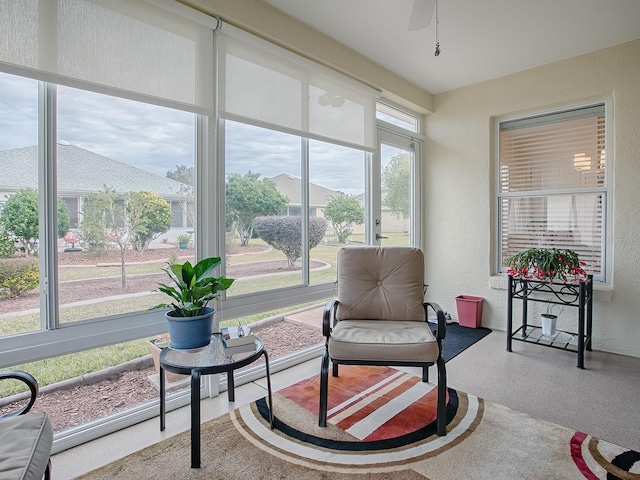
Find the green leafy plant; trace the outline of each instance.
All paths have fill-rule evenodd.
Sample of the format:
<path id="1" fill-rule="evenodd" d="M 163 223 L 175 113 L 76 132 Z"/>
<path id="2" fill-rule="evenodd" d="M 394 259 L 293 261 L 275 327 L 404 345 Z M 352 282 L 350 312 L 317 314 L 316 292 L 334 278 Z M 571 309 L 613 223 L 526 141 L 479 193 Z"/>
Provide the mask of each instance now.
<path id="1" fill-rule="evenodd" d="M 177 240 L 179 244 L 188 244 L 191 239 L 191 235 L 186 233 L 182 234 L 177 235 Z"/>
<path id="2" fill-rule="evenodd" d="M 507 260 L 508 269 L 507 273 L 516 277 L 544 281 L 551 283 L 555 280 L 559 280 L 566 283 L 568 280 L 581 281 L 585 279 L 587 275 L 583 267 L 585 263 L 580 261 L 578 255 L 575 251 L 566 249 L 546 248 L 532 248 L 519 252 Z"/>
<path id="3" fill-rule="evenodd" d="M 187 261 L 181 264 L 177 263 L 168 264 L 163 270 L 175 285 L 159 284 L 158 291 L 164 293 L 173 299 L 173 303 L 163 303 L 155 306 L 150 309 L 165 308 L 171 309 L 169 314 L 178 317 L 191 317 L 198 316 L 204 313 L 204 309 L 210 301 L 219 296 L 219 292 L 227 290 L 235 280 L 224 276 L 214 277 L 213 272 L 221 262 L 220 257 L 212 257 L 201 260 L 193 266 Z"/>

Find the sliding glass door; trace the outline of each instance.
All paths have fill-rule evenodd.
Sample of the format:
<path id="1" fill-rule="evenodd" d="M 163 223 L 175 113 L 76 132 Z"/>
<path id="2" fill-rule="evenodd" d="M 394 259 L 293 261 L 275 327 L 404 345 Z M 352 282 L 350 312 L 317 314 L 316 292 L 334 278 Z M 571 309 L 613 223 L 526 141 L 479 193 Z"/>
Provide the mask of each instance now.
<path id="1" fill-rule="evenodd" d="M 385 246 L 393 245 L 398 246 L 419 245 L 418 231 L 420 199 L 418 184 L 419 170 L 417 161 L 420 143 L 413 139 L 380 128 L 379 133 L 379 162 L 374 165 L 372 178 L 378 187 L 377 192 L 372 201 L 375 210 L 374 215 L 374 232 L 372 240 L 374 244 Z"/>

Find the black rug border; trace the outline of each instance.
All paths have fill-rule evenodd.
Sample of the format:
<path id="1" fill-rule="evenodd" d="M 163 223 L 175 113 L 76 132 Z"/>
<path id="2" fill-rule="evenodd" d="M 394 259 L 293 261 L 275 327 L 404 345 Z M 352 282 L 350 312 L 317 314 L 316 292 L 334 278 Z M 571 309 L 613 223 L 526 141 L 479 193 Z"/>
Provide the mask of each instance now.
<path id="1" fill-rule="evenodd" d="M 486 327 L 471 328 L 462 326 L 457 323 L 448 323 L 446 326 L 446 336 L 442 343 L 443 345 L 443 355 L 445 362 L 449 361 L 491 333 L 493 331 Z M 452 346 L 451 342 L 447 342 L 447 339 L 460 334 L 464 335 L 469 340 L 456 347 Z M 429 322 L 430 327 L 433 329 L 437 329 L 437 323 Z M 452 351 L 450 350 L 456 348 Z"/>

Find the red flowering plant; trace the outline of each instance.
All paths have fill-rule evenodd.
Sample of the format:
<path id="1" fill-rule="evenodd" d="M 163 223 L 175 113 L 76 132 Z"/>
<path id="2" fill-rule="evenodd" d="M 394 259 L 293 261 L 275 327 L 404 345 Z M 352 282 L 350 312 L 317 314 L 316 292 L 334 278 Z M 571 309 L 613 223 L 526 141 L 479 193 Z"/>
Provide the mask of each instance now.
<path id="1" fill-rule="evenodd" d="M 565 283 L 569 281 L 576 281 L 580 282 L 585 280 L 587 275 L 583 267 L 585 263 L 580 261 L 578 255 L 575 251 L 566 249 L 546 248 L 533 248 L 519 252 L 507 260 L 508 269 L 507 273 L 515 277 L 521 277 L 527 279 L 552 282 L 559 280 Z"/>

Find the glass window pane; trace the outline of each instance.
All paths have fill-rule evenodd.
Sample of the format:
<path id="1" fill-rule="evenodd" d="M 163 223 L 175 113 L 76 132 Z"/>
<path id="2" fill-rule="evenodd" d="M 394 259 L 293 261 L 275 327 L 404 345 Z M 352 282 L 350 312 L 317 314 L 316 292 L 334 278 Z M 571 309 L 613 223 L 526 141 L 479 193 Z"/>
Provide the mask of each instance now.
<path id="1" fill-rule="evenodd" d="M 382 238 L 381 245 L 409 246 L 411 241 L 410 234 L 411 230 L 412 188 L 412 168 L 414 153 L 409 150 L 399 147 L 381 143 L 381 192 L 382 196 L 381 219 L 381 232 Z"/>
<path id="2" fill-rule="evenodd" d="M 310 184 L 309 189 L 309 200 L 310 208 L 315 208 L 317 214 L 310 218 L 319 223 L 322 217 L 326 222 L 326 231 L 323 237 L 310 251 L 310 283 L 317 284 L 336 281 L 336 263 L 337 251 L 345 245 L 365 242 L 365 169 L 368 155 L 359 150 L 316 141 L 309 141 Z"/>
<path id="3" fill-rule="evenodd" d="M 507 259 L 519 251 L 534 247 L 569 249 L 576 251 L 587 266 L 586 270 L 600 280 L 604 280 L 606 251 L 605 239 L 607 186 L 606 177 L 606 137 L 605 104 L 598 104 L 509 121 L 500 122 L 499 168 L 500 236 L 500 268 L 504 270 Z"/>
<path id="4" fill-rule="evenodd" d="M 33 375 L 39 385 L 39 394 L 35 409 L 47 412 L 56 433 L 99 419 L 116 414 L 146 403 L 159 401 L 159 380 L 158 369 L 154 364 L 151 348 L 146 339 L 141 339 L 47 359 L 9 367 L 8 369 L 26 371 Z M 190 377 L 167 377 L 167 393 L 190 388 Z M 0 398 L 4 398 L 17 392 L 19 386 L 1 382 L 0 387 Z M 15 403 L 0 407 L 0 414 L 15 410 Z"/>
<path id="5" fill-rule="evenodd" d="M 193 202 L 195 118 L 194 114 L 64 87 L 58 87 L 58 196 L 65 201 L 58 201 L 59 219 L 68 218 L 66 223 L 59 221 L 59 265 L 58 274 L 61 322 L 66 322 L 140 311 L 160 302 L 157 294 L 150 294 L 165 277 L 160 268 L 168 261 L 194 259 L 194 230 L 187 222 Z M 189 239 L 184 250 L 179 246 L 178 235 L 186 235 Z M 76 204 L 76 210 L 68 207 Z"/>
<path id="6" fill-rule="evenodd" d="M 409 114 L 385 104 L 377 103 L 376 108 L 376 118 L 392 124 L 412 132 L 418 132 L 419 126 L 418 117 Z"/>
<path id="7" fill-rule="evenodd" d="M 300 255 L 301 243 L 300 213 L 301 203 L 301 139 L 295 136 L 231 121 L 225 121 L 226 219 L 227 236 L 226 245 L 226 276 L 238 279 L 232 288 L 226 292 L 228 297 L 302 284 Z"/>
<path id="8" fill-rule="evenodd" d="M 501 202 L 502 264 L 506 265 L 507 259 L 519 252 L 532 247 L 570 249 L 578 253 L 580 260 L 586 262 L 590 274 L 601 275 L 603 267 L 601 257 L 604 230 L 603 226 L 604 198 L 603 194 L 585 194 L 581 195 L 558 195 L 543 197 L 502 198 Z"/>
<path id="9" fill-rule="evenodd" d="M 36 331 L 41 328 L 39 281 L 39 265 L 37 255 L 39 242 L 38 181 L 38 82 L 0 72 L 0 320 L 0 336 Z"/>

